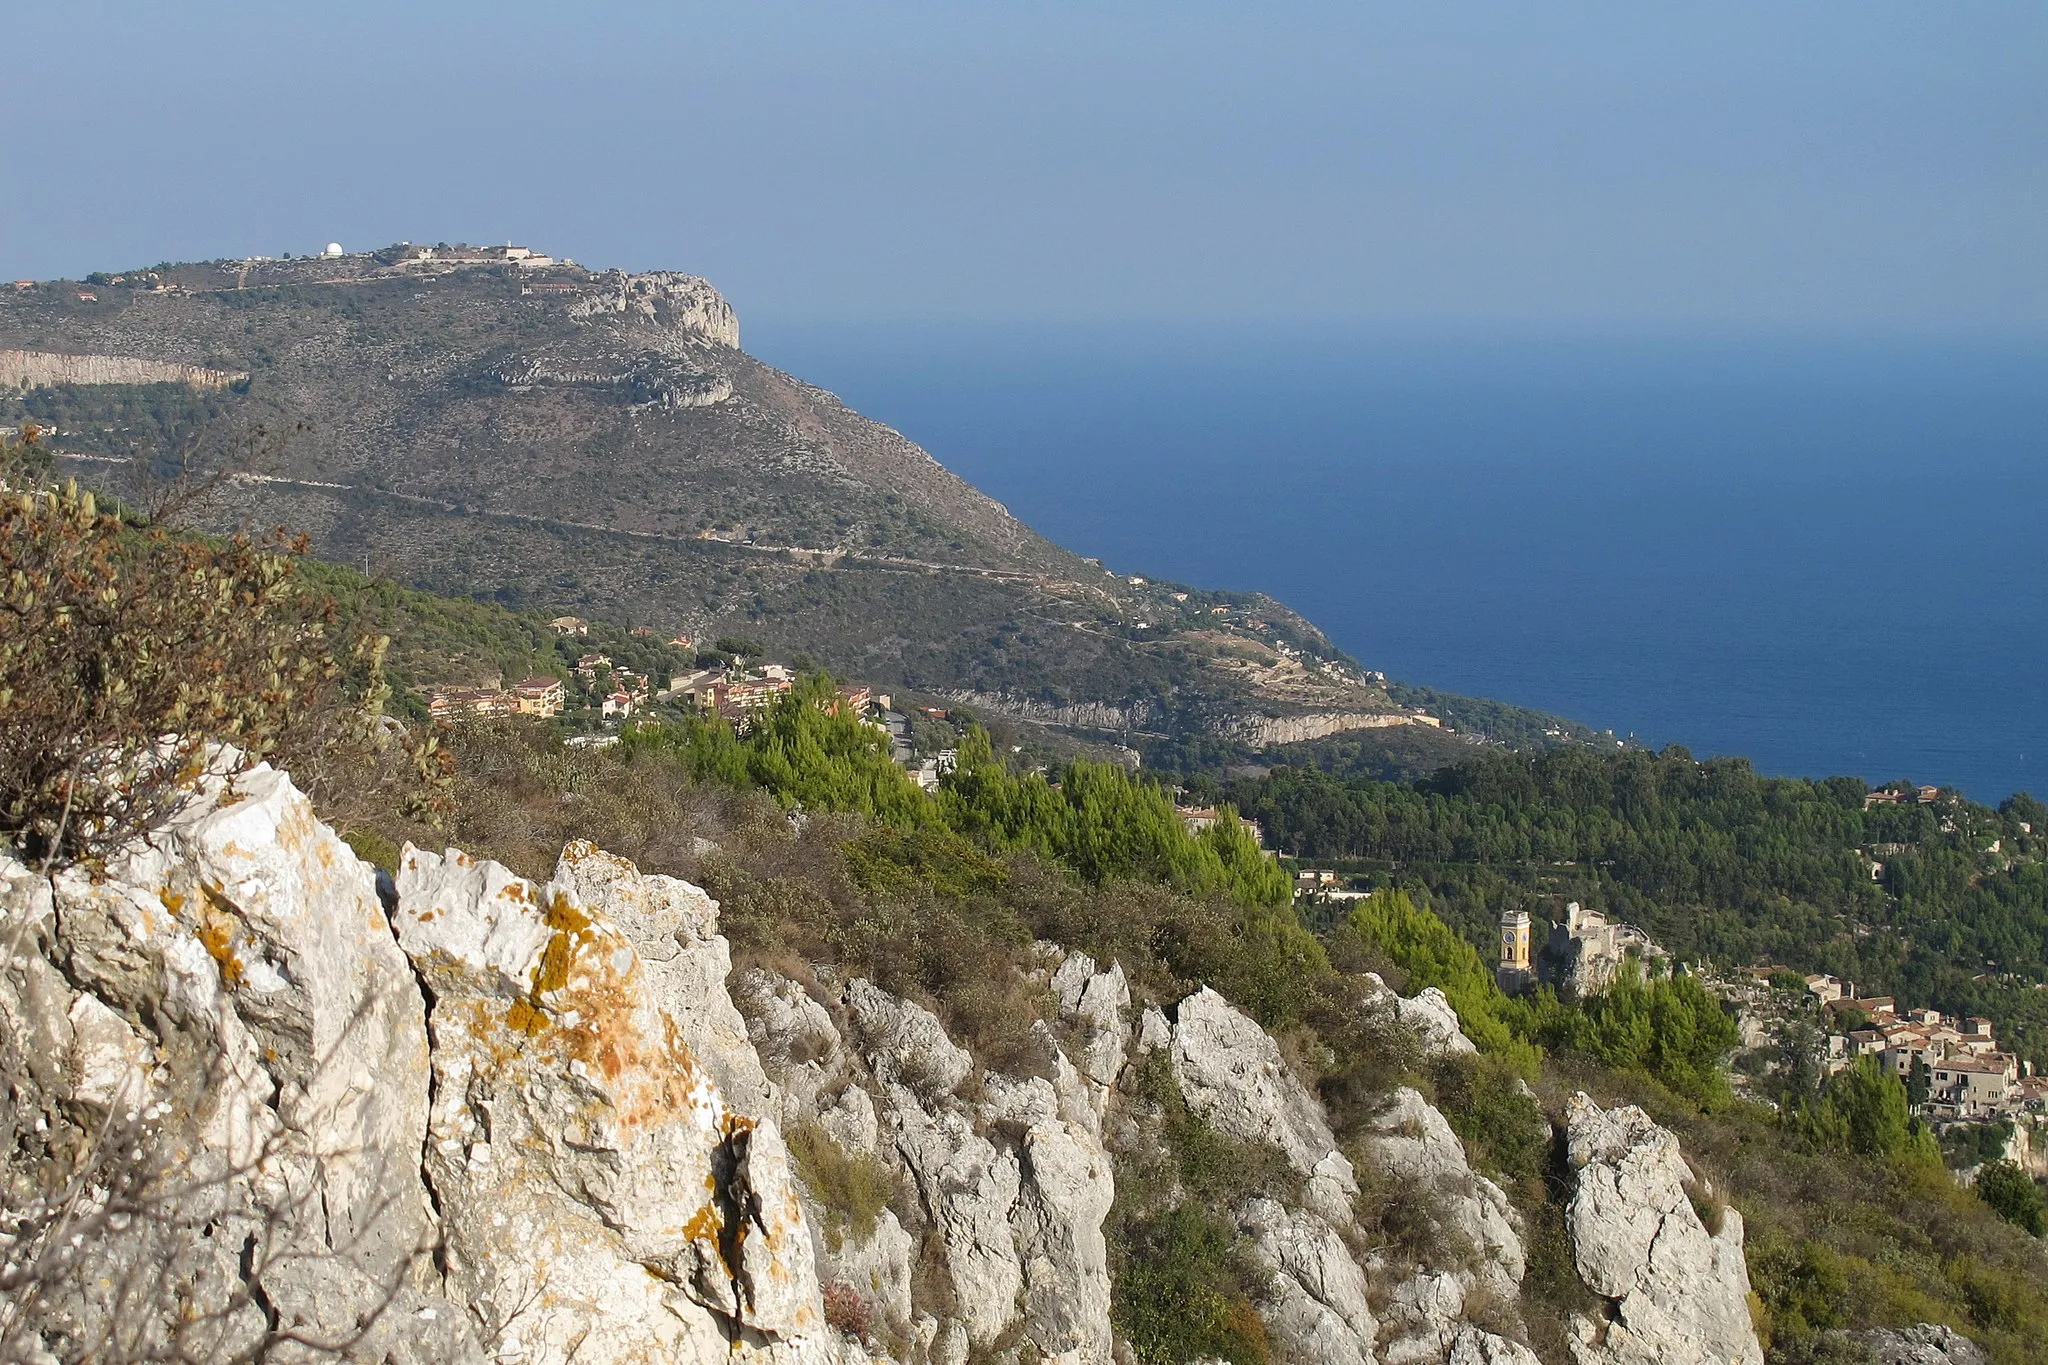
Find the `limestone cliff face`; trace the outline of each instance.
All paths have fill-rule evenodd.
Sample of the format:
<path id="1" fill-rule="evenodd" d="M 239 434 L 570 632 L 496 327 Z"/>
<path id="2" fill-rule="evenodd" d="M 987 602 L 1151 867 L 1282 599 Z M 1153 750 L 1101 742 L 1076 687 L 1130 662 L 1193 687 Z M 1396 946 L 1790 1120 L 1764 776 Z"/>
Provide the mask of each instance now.
<path id="1" fill-rule="evenodd" d="M 174 383 L 201 389 L 217 389 L 248 380 L 248 373 L 122 355 L 70 354 L 21 350 L 0 350 L 0 388 L 31 388 L 63 384 L 88 385 Z"/>
<path id="2" fill-rule="evenodd" d="M 598 277 L 593 290 L 581 296 L 569 308 L 570 315 L 579 320 L 610 318 L 643 323 L 659 330 L 675 332 L 725 348 L 737 349 L 741 343 L 736 312 L 715 287 L 701 277 L 677 272 L 655 272 L 632 275 L 614 272 Z"/>
<path id="3" fill-rule="evenodd" d="M 1412 725 L 1440 727 L 1440 722 L 1433 718 L 1402 712 L 1332 712 L 1293 716 L 1274 716 L 1258 715 L 1238 717 L 1222 728 L 1225 736 L 1251 747 L 1262 748 L 1308 741 L 1361 730 L 1395 728 Z"/>
<path id="4" fill-rule="evenodd" d="M 7 1208 L 27 1215 L 0 1233 L 0 1259 L 49 1271 L 32 1311 L 0 1321 L 0 1357 L 67 1362 L 137 1351 L 207 1360 L 330 1356 L 384 1362 L 809 1362 L 1121 1361 L 1105 1232 L 1120 1154 L 1157 1131 L 1133 1080 L 1165 1064 L 1192 1112 L 1234 1140 L 1271 1147 L 1293 1173 L 1285 1199 L 1259 1194 L 1226 1211 L 1264 1282 L 1258 1303 L 1277 1362 L 1531 1365 L 1521 1326 L 1522 1232 L 1517 1212 L 1420 1092 L 1401 1088 L 1344 1148 L 1269 1034 L 1212 989 L 1148 1006 L 1117 965 L 1040 943 L 1033 972 L 1047 1011 L 1016 1074 L 985 1066 L 922 1005 L 820 964 L 734 971 L 714 902 L 699 889 L 574 842 L 541 885 L 459 852 L 406 849 L 394 883 L 355 858 L 282 774 L 259 766 L 231 782 L 204 777 L 188 810 L 103 868 L 42 874 L 0 857 L 0 1056 L 14 1081 L 6 1152 Z M 1605 1111 L 1580 1097 L 1569 1111 L 1576 1265 L 1608 1310 L 1580 1324 L 1576 1363 L 1761 1361 L 1746 1315 L 1740 1220 L 1731 1211 L 1711 1234 L 1694 1213 L 1675 1140 L 1634 1110 Z M 1356 1216 L 1361 1177 L 1418 1190 L 1445 1229 L 1444 1251 L 1398 1256 L 1376 1246 Z M 1442 996 L 1388 993 L 1383 1007 L 1431 1055 L 1470 1048 Z M 871 1172 L 876 1203 L 850 1212 L 833 1166 Z M 56 1171 L 79 1181 L 36 1204 Z"/>

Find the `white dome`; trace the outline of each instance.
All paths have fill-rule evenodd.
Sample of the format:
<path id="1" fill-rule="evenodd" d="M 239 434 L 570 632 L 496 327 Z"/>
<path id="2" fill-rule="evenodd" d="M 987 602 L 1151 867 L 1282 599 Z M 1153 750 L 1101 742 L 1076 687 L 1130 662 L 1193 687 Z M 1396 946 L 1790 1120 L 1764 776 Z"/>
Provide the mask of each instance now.
<path id="1" fill-rule="evenodd" d="M 331 242 L 326 245 L 322 255 L 333 257 L 337 257 L 345 254 L 342 247 L 339 243 Z"/>

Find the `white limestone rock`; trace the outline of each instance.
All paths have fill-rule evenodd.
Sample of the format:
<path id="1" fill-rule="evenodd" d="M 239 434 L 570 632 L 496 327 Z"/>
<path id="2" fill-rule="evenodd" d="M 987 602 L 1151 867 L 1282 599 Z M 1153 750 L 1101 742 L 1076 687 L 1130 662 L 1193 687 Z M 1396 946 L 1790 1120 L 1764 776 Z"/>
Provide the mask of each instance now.
<path id="1" fill-rule="evenodd" d="M 1172 1040 L 1172 1029 L 1163 1012 L 1156 1006 L 1148 1004 L 1141 1014 L 1134 1051 L 1139 1056 L 1145 1056 L 1159 1049 L 1170 1047 Z"/>
<path id="2" fill-rule="evenodd" d="M 1083 1365 L 1107 1365 L 1111 1351 L 1110 1309 L 1111 1287 L 1102 1225 L 1115 1199 L 1110 1160 L 1092 1134 L 1077 1124 L 1055 1120 L 1033 1123 L 1022 1139 L 1019 1194 L 1012 1211 L 1012 1229 L 1024 1277 L 1024 1322 L 1026 1334 L 1042 1355 Z"/>
<path id="3" fill-rule="evenodd" d="M 1239 1227 L 1252 1240 L 1253 1256 L 1270 1277 L 1261 1312 L 1279 1360 L 1286 1365 L 1372 1365 L 1379 1327 L 1371 1308 L 1366 1277 L 1340 1236 L 1322 1219 L 1310 1211 L 1290 1211 L 1270 1198 L 1254 1197 L 1237 1212 Z"/>
<path id="4" fill-rule="evenodd" d="M 703 940 L 710 923 L 692 897 L 579 849 L 569 879 L 540 888 L 452 850 L 442 857 L 408 846 L 398 875 L 398 938 L 431 991 L 435 1094 L 424 1158 L 446 1225 L 449 1295 L 467 1305 L 498 1352 L 534 1365 L 642 1360 L 723 1361 L 735 1336 L 778 1360 L 826 1360 L 835 1349 L 825 1328 L 809 1233 L 774 1120 L 737 1113 L 690 1046 L 686 1012 L 701 1011 L 697 1036 L 735 1023 L 722 984 L 674 958 L 650 968 L 635 945 Z M 579 898 L 583 886 L 627 917 L 622 926 Z"/>
<path id="5" fill-rule="evenodd" d="M 1445 1358 L 1445 1365 L 1542 1365 L 1538 1356 L 1527 1346 L 1487 1331 L 1474 1325 L 1468 1324 L 1455 1335 Z"/>
<path id="6" fill-rule="evenodd" d="M 980 1135 L 965 1114 L 952 1110 L 930 1115 L 907 1086 L 892 1085 L 884 1092 L 883 1124 L 917 1186 L 924 1210 L 940 1240 L 951 1283 L 953 1317 L 974 1346 L 987 1347 L 1010 1325 L 1025 1276 L 1010 1227 L 1022 1180 L 1018 1157 Z"/>
<path id="7" fill-rule="evenodd" d="M 926 1009 L 881 990 L 865 979 L 854 979 L 846 988 L 844 1001 L 866 1059 L 884 1085 L 904 1085 L 927 1101 L 938 1101 L 956 1091 L 973 1069 L 970 1055 L 950 1039 L 939 1020 Z"/>
<path id="8" fill-rule="evenodd" d="M 1387 1338 L 1381 1353 L 1382 1365 L 1440 1365 L 1466 1326 L 1466 1299 L 1473 1285 L 1470 1274 L 1441 1269 L 1415 1269 L 1404 1279 L 1395 1279 L 1389 1267 L 1376 1262 L 1368 1268 L 1377 1282 L 1392 1283 L 1382 1315 L 1383 1331 Z"/>
<path id="9" fill-rule="evenodd" d="M 1468 1055 L 1477 1052 L 1476 1047 L 1464 1034 L 1456 1011 L 1438 987 L 1427 987 L 1412 998 L 1397 998 L 1396 1006 L 1400 1020 L 1417 1034 L 1426 1055 L 1433 1057 Z"/>
<path id="10" fill-rule="evenodd" d="M 1580 1317 L 1574 1324 L 1573 1353 L 1581 1365 L 1761 1365 L 1763 1354 L 1746 1306 L 1749 1284 L 1743 1252 L 1741 1218 L 1734 1209 L 1723 1210 L 1719 1231 L 1709 1234 L 1686 1192 L 1692 1179 L 1674 1136 L 1633 1105 L 1607 1111 L 1582 1092 L 1567 1102 L 1568 1153 L 1578 1181 L 1567 1220 L 1580 1279 L 1609 1302 L 1603 1318 Z"/>
<path id="11" fill-rule="evenodd" d="M 1172 1029 L 1171 1055 L 1175 1074 L 1190 1110 L 1231 1138 L 1278 1148 L 1296 1172 L 1308 1178 L 1307 1200 L 1332 1223 L 1348 1222 L 1358 1187 L 1349 1161 L 1339 1151 L 1319 1104 L 1287 1069 L 1274 1039 L 1212 989 L 1205 987 L 1180 1002 Z"/>
<path id="12" fill-rule="evenodd" d="M 1114 1085 L 1124 1063 L 1128 1030 L 1127 1017 L 1133 1001 L 1121 965 L 1112 963 L 1107 970 L 1099 970 L 1093 959 L 1086 954 L 1077 952 L 1067 955 L 1050 980 L 1063 1017 L 1076 1025 L 1083 1037 L 1077 1060 L 1077 1069 L 1106 1096 L 1108 1088 Z"/>
<path id="13" fill-rule="evenodd" d="M 1923 1323 L 1904 1329 L 1873 1329 L 1845 1334 L 1868 1350 L 1877 1365 L 1987 1365 L 1989 1357 L 1984 1348 L 1950 1327 Z"/>
<path id="14" fill-rule="evenodd" d="M 1398 1180 L 1413 1183 L 1434 1198 L 1447 1216 L 1450 1232 L 1471 1245 L 1480 1257 L 1480 1276 L 1496 1296 L 1513 1299 L 1527 1267 L 1519 1233 L 1519 1217 L 1501 1188 L 1471 1170 L 1462 1143 L 1441 1114 L 1410 1086 L 1396 1089 L 1390 1105 L 1372 1118 L 1366 1145 L 1376 1167 Z"/>
<path id="15" fill-rule="evenodd" d="M 601 851 L 588 841 L 576 840 L 563 848 L 551 885 L 579 901 L 591 914 L 609 921 L 625 935 L 640 959 L 649 992 L 682 1032 L 682 1040 L 719 1087 L 727 1104 L 743 1114 L 759 1115 L 769 1111 L 768 1085 L 762 1062 L 751 1041 L 749 1026 L 726 991 L 732 963 L 728 944 L 717 928 L 718 903 L 696 885 L 671 877 L 642 874 L 629 860 Z"/>
<path id="16" fill-rule="evenodd" d="M 148 1218 L 117 1220 L 80 1248 L 79 1274 L 42 1296 L 54 1324 L 42 1347 L 64 1361 L 102 1352 L 101 1331 L 140 1355 L 182 1351 L 221 1358 L 259 1349 L 269 1328 L 255 1294 L 274 1311 L 279 1326 L 318 1340 L 358 1337 L 358 1351 L 400 1363 L 468 1359 L 477 1349 L 458 1313 L 416 1325 L 405 1319 L 439 1294 L 427 1255 L 436 1234 L 418 1163 L 428 1098 L 423 998 L 378 902 L 374 874 L 324 825 L 285 775 L 260 764 L 227 781 L 235 756 L 216 750 L 180 811 L 91 874 L 72 867 L 47 880 L 0 856 L 0 916 L 18 956 L 0 971 L 0 1023 L 16 1047 L 35 1046 L 12 1098 L 20 1156 L 63 1136 L 78 1105 L 112 1132 L 144 1156 L 164 1155 Z"/>

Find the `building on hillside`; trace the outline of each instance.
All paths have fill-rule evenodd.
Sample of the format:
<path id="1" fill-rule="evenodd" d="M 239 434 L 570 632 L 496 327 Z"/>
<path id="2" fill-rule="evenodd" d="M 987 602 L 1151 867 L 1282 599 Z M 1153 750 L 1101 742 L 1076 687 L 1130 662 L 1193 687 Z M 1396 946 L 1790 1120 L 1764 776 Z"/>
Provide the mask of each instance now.
<path id="1" fill-rule="evenodd" d="M 912 777 L 921 788 L 928 792 L 938 789 L 942 777 L 957 770 L 958 752 L 955 748 L 939 751 L 923 760 L 910 770 Z"/>
<path id="2" fill-rule="evenodd" d="M 2017 1061 L 2003 1053 L 1984 1057 L 1958 1056 L 1932 1062 L 1927 1104 L 1930 1111 L 1940 1116 L 1967 1119 L 1994 1117 L 2011 1111 L 2020 1079 Z"/>
<path id="3" fill-rule="evenodd" d="M 1198 834 L 1212 827 L 1216 822 L 1218 814 L 1214 807 L 1181 807 L 1176 810 L 1188 832 Z"/>
<path id="4" fill-rule="evenodd" d="M 694 644 L 692 638 L 686 634 L 678 633 L 667 642 L 671 647 L 685 651 L 690 651 L 694 649 Z"/>
<path id="5" fill-rule="evenodd" d="M 769 704 L 779 695 L 793 690 L 793 683 L 787 678 L 762 677 L 738 680 L 720 680 L 710 687 L 710 709 L 744 730 L 749 723 L 752 713 Z"/>
<path id="6" fill-rule="evenodd" d="M 1301 869 L 1295 875 L 1295 893 L 1297 897 L 1310 898 L 1320 895 L 1336 887 L 1339 881 L 1338 873 L 1328 869 Z"/>
<path id="7" fill-rule="evenodd" d="M 1564 920 L 1553 926 L 1538 966 L 1538 976 L 1567 995 L 1581 998 L 1605 991 L 1625 960 L 1633 956 L 1645 964 L 1670 956 L 1640 929 L 1619 921 L 1611 921 L 1601 912 L 1585 909 L 1577 901 L 1566 904 Z"/>
<path id="8" fill-rule="evenodd" d="M 690 669 L 683 672 L 672 674 L 666 687 L 660 691 L 660 699 L 678 698 L 685 693 L 691 693 L 693 701 L 695 692 L 701 687 L 709 684 L 720 676 L 716 670 L 702 669 Z"/>
<path id="9" fill-rule="evenodd" d="M 511 690 L 519 713 L 547 717 L 559 715 L 564 710 L 565 698 L 562 681 L 556 678 L 535 676 L 524 679 Z"/>
<path id="10" fill-rule="evenodd" d="M 598 669 L 612 669 L 612 661 L 608 655 L 593 652 L 581 655 L 577 661 L 576 672 L 588 681 L 594 679 Z"/>
<path id="11" fill-rule="evenodd" d="M 858 719 L 864 719 L 873 701 L 871 690 L 867 686 L 849 684 L 836 687 L 834 696 L 824 704 L 827 713 L 832 715 L 849 714 Z"/>
<path id="12" fill-rule="evenodd" d="M 586 636 L 588 632 L 588 624 L 580 618 L 572 616 L 559 616 L 548 623 L 559 636 Z"/>
<path id="13" fill-rule="evenodd" d="M 601 700 L 601 714 L 605 723 L 612 724 L 621 722 L 632 714 L 635 706 L 633 697 L 623 689 L 616 689 Z"/>
<path id="14" fill-rule="evenodd" d="M 459 717 L 489 717 L 513 714 L 520 709 L 518 700 L 513 694 L 498 687 L 477 687 L 443 686 L 429 692 L 429 715 L 436 722 L 448 723 Z"/>
<path id="15" fill-rule="evenodd" d="M 1497 984 L 1502 991 L 1511 994 L 1520 992 L 1536 983 L 1533 956 L 1533 933 L 1531 916 L 1526 909 L 1512 909 L 1503 913 L 1499 922 L 1499 956 L 1496 974 Z"/>
<path id="16" fill-rule="evenodd" d="M 1804 978 L 1807 990 L 1824 1004 L 1842 998 L 1845 992 L 1844 982 L 1828 974 L 1811 974 Z"/>

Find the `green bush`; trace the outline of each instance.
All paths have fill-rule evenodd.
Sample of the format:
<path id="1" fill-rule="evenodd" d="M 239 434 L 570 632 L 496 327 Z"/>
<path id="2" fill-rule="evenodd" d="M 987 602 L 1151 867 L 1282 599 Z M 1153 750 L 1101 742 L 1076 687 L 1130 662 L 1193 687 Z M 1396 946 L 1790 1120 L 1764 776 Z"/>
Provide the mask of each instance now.
<path id="1" fill-rule="evenodd" d="M 381 639 L 346 639 L 334 629 L 330 603 L 301 591 L 295 544 L 205 540 L 154 526 L 132 527 L 99 509 L 92 494 L 69 484 L 56 490 L 0 492 L 0 778 L 0 832 L 33 856 L 67 859 L 98 856 L 165 817 L 185 799 L 199 770 L 229 762 L 209 745 L 232 744 L 242 765 L 267 757 L 285 764 L 331 817 L 346 814 L 348 802 L 407 806 L 406 777 L 435 777 L 427 748 L 408 754 L 378 724 L 383 699 Z"/>
<path id="2" fill-rule="evenodd" d="M 1481 1050 L 1501 1057 L 1532 1081 L 1540 1070 L 1541 1050 L 1519 1035 L 1507 1016 L 1513 1005 L 1498 989 L 1491 970 L 1481 960 L 1474 946 L 1404 891 L 1384 891 L 1361 900 L 1350 916 L 1350 926 L 1382 949 L 1407 976 L 1409 994 L 1433 986 L 1440 989 L 1456 1011 L 1466 1034 Z"/>
<path id="3" fill-rule="evenodd" d="M 1818 1103 L 1802 1106 L 1792 1121 L 1809 1140 L 1824 1148 L 1886 1158 L 1896 1157 L 1939 1162 L 1939 1146 L 1931 1131 L 1912 1115 L 1905 1086 L 1895 1077 L 1883 1072 L 1873 1057 L 1861 1057 L 1830 1080 Z"/>
<path id="4" fill-rule="evenodd" d="M 1231 1264 L 1232 1229 L 1217 1214 L 1192 1204 L 1182 1204 L 1155 1220 L 1125 1228 L 1125 1261 L 1113 1281 L 1112 1316 L 1117 1329 L 1144 1365 L 1179 1365 L 1200 1359 L 1222 1359 L 1237 1365 L 1265 1365 L 1271 1357 L 1262 1319 L 1239 1285 Z"/>
<path id="5" fill-rule="evenodd" d="M 2013 1161 L 2002 1159 L 1985 1164 L 1978 1172 L 1975 1187 L 1980 1198 L 2002 1218 L 2035 1237 L 2043 1236 L 2048 1217 L 2040 1185 Z"/>
<path id="6" fill-rule="evenodd" d="M 879 1215 L 887 1205 L 893 1188 L 886 1166 L 866 1153 L 849 1154 L 817 1123 L 805 1121 L 792 1124 L 784 1133 L 785 1142 L 804 1185 L 828 1214 L 824 1230 L 829 1244 L 836 1251 L 849 1233 L 856 1243 L 864 1243 L 873 1233 Z"/>

